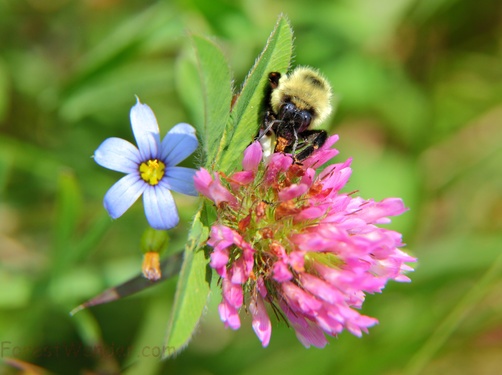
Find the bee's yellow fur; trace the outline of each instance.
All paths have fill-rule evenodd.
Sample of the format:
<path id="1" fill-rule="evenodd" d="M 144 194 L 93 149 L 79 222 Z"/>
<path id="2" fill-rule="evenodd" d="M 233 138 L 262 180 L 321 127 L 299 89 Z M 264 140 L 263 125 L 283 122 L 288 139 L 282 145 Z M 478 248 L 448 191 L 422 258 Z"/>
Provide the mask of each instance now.
<path id="1" fill-rule="evenodd" d="M 311 126 L 316 127 L 329 116 L 332 110 L 331 103 L 332 92 L 330 84 L 327 81 L 317 70 L 309 67 L 297 67 L 294 71 L 287 75 L 282 75 L 278 82 L 278 86 L 272 91 L 271 98 L 271 105 L 274 112 L 278 113 L 283 103 L 288 101 L 295 105 L 299 110 L 308 110 L 312 115 L 312 119 Z"/>

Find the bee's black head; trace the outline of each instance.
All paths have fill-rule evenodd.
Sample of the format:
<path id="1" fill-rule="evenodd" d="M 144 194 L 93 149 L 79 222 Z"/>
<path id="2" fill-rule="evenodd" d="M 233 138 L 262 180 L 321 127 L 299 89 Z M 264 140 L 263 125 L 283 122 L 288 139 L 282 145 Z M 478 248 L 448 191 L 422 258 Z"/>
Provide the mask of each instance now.
<path id="1" fill-rule="evenodd" d="M 293 103 L 289 102 L 285 102 L 281 107 L 279 115 L 279 119 L 283 121 L 292 123 L 297 132 L 302 132 L 308 128 L 310 124 L 312 119 L 312 115 L 309 111 L 305 110 L 299 110 Z"/>

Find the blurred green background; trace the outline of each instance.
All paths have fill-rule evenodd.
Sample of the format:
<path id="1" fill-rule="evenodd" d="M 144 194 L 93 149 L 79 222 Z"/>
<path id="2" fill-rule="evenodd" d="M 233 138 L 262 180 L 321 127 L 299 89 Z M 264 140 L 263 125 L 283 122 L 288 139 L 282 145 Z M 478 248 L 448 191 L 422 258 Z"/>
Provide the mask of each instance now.
<path id="1" fill-rule="evenodd" d="M 0 374 L 25 373 L 4 363 L 10 356 L 59 374 L 275 374 L 498 374 L 502 365 L 502 41 L 502 4 L 498 0 L 478 2 L 446 0 L 243 1 L 2 0 L 0 8 Z M 403 233 L 407 251 L 420 258 L 410 284 L 389 283 L 383 295 L 368 296 L 363 312 L 379 319 L 381 323 L 360 339 L 344 332 L 323 350 L 302 348 L 291 329 L 274 321 L 271 345 L 263 350 L 246 317 L 239 332 L 224 329 L 216 311 L 220 296 L 214 295 L 190 346 L 173 360 L 159 361 L 176 283 L 174 279 L 131 297 L 69 316 L 68 312 L 83 301 L 137 274 L 141 265 L 139 241 L 146 224 L 140 202 L 113 224 L 102 207 L 102 196 L 121 175 L 98 167 L 90 157 L 105 137 L 116 136 L 132 140 L 128 113 L 137 95 L 155 111 L 163 134 L 178 121 L 191 121 L 191 114 L 182 103 L 184 85 L 177 70 L 180 59 L 190 52 L 189 32 L 214 36 L 226 54 L 238 89 L 281 13 L 287 14 L 295 31 L 295 65 L 312 65 L 325 74 L 338 96 L 338 111 L 323 127 L 340 135 L 338 162 L 353 156 L 353 173 L 348 191 L 357 189 L 364 198 L 402 197 L 411 210 L 393 221 L 390 227 Z M 187 223 L 195 212 L 197 199 L 176 196 L 183 222 Z M 172 235 L 172 249 L 183 247 L 188 224 L 181 224 Z"/>

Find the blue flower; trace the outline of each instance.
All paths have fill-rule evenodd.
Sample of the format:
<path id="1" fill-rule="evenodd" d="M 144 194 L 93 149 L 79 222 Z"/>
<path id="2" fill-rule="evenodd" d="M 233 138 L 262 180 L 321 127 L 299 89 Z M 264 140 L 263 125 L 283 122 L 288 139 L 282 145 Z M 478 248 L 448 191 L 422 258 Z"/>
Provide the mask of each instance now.
<path id="1" fill-rule="evenodd" d="M 151 227 L 158 229 L 169 229 L 175 227 L 179 221 L 179 216 L 170 190 L 188 195 L 197 196 L 193 179 L 196 170 L 189 168 L 175 166 L 185 159 L 196 150 L 198 143 L 194 129 L 191 125 L 184 123 L 177 124 L 170 130 L 161 142 L 157 121 L 153 112 L 147 105 L 140 103 L 138 98 L 136 105 L 132 107 L 130 114 L 132 128 L 138 147 L 125 140 L 115 137 L 106 139 L 94 153 L 94 159 L 100 165 L 106 168 L 127 174 L 109 189 L 104 198 L 104 206 L 112 218 L 119 218 L 143 193 L 143 200 L 146 217 Z"/>

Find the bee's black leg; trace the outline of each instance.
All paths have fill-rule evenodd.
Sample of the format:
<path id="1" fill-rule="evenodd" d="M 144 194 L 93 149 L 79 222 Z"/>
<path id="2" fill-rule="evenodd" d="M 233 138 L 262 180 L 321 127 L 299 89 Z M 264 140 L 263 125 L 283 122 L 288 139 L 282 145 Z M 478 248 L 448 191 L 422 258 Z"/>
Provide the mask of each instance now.
<path id="1" fill-rule="evenodd" d="M 303 145 L 302 150 L 298 154 L 294 156 L 296 161 L 300 162 L 308 157 L 316 150 L 321 147 L 325 142 L 327 138 L 327 132 L 323 130 L 306 130 L 298 135 L 300 140 L 301 145 Z"/>
<path id="2" fill-rule="evenodd" d="M 263 137 L 267 135 L 272 131 L 273 131 L 275 127 L 275 126 L 281 121 L 276 119 L 276 117 L 271 110 L 267 110 L 266 115 L 265 113 L 263 124 L 259 132 L 255 138 L 255 140 L 259 140 Z"/>

